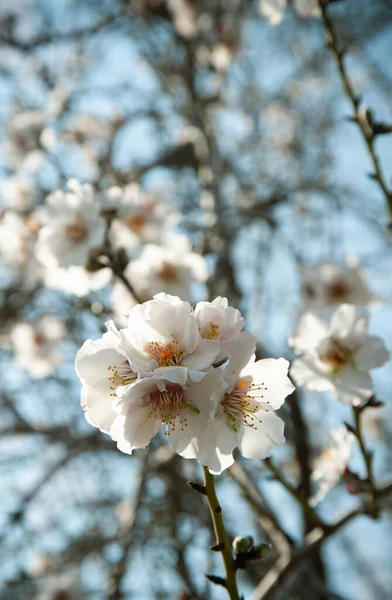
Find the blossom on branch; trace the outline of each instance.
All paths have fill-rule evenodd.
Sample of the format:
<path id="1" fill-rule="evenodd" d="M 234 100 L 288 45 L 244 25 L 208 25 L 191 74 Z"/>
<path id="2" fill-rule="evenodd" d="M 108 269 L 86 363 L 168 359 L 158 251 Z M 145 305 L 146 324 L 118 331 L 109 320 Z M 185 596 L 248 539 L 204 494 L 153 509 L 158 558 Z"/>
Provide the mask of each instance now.
<path id="1" fill-rule="evenodd" d="M 26 370 L 32 378 L 39 379 L 48 377 L 62 361 L 61 356 L 57 348 L 59 341 L 63 338 L 65 331 L 63 324 L 54 317 L 49 315 L 44 317 L 34 325 L 26 322 L 22 322 L 15 325 L 10 333 L 10 339 L 15 356 L 15 360 L 18 365 Z"/>
<path id="2" fill-rule="evenodd" d="M 314 266 L 306 268 L 303 273 L 302 292 L 303 300 L 307 308 L 314 311 L 334 307 L 340 304 L 350 304 L 358 306 L 365 306 L 369 304 L 373 298 L 368 287 L 365 271 L 359 265 L 343 267 L 337 264 L 331 263 L 322 263 Z"/>
<path id="3" fill-rule="evenodd" d="M 346 426 L 341 426 L 329 432 L 329 443 L 327 447 L 315 461 L 313 467 L 311 479 L 317 490 L 310 502 L 312 506 L 316 506 L 326 495 L 332 488 L 338 484 L 346 468 L 351 456 L 353 442 L 355 438 L 354 434 L 348 430 Z"/>
<path id="4" fill-rule="evenodd" d="M 208 277 L 208 268 L 206 260 L 200 255 L 191 251 L 190 244 L 185 236 L 172 236 L 167 244 L 163 246 L 152 244 L 145 245 L 139 258 L 130 262 L 125 270 L 124 274 L 140 297 L 147 300 L 160 291 L 173 295 L 177 295 L 188 300 L 191 298 L 191 285 L 196 282 L 205 282 Z"/>
<path id="5" fill-rule="evenodd" d="M 238 310 L 228 306 L 227 299 L 219 297 L 210 303 L 200 303 L 194 308 L 177 297 L 160 292 L 150 301 L 135 306 L 129 311 L 127 327 L 117 329 L 113 322 L 107 323 L 108 332 L 97 341 L 87 340 L 76 355 L 76 370 L 82 382 L 82 404 L 89 422 L 112 436 L 121 451 L 132 453 L 133 449 L 145 446 L 162 429 L 175 451 L 186 458 L 196 458 L 213 472 L 219 473 L 233 462 L 232 451 L 238 446 L 245 457 L 261 459 L 269 455 L 273 447 L 284 443 L 283 421 L 274 414 L 294 388 L 287 376 L 288 362 L 283 359 L 267 359 L 255 362 L 255 338 L 250 334 L 242 331 L 244 320 Z"/>
<path id="6" fill-rule="evenodd" d="M 389 353 L 379 337 L 368 335 L 368 318 L 366 314 L 352 305 L 345 304 L 340 306 L 332 315 L 328 323 L 319 316 L 312 313 L 306 313 L 301 319 L 296 333 L 289 339 L 289 343 L 296 353 L 301 353 L 300 357 L 293 361 L 290 373 L 297 386 L 306 386 L 309 390 L 322 391 L 331 391 L 341 403 L 357 406 L 364 405 L 373 394 L 373 386 L 369 371 L 383 365 L 389 358 Z"/>
<path id="7" fill-rule="evenodd" d="M 104 221 L 100 217 L 101 206 L 95 198 L 92 187 L 88 184 L 81 184 L 75 180 L 69 180 L 68 184 L 69 192 L 65 193 L 59 190 L 48 196 L 46 210 L 42 213 L 47 222 L 40 230 L 36 246 L 36 256 L 40 263 L 49 268 L 57 267 L 82 266 L 87 262 L 89 249 L 102 244 L 104 235 Z"/>

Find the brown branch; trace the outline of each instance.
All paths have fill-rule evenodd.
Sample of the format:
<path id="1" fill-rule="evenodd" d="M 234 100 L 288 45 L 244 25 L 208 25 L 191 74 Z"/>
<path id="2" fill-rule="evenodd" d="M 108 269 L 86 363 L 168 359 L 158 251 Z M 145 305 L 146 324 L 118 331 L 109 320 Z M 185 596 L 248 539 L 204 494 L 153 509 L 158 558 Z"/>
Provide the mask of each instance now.
<path id="1" fill-rule="evenodd" d="M 259 583 L 250 599 L 251 600 L 264 600 L 276 585 L 283 584 L 287 577 L 305 561 L 310 558 L 319 551 L 323 543 L 352 520 L 358 516 L 368 514 L 368 503 L 364 502 L 341 516 L 335 523 L 324 528 L 317 527 L 310 532 L 306 537 L 306 545 L 293 552 L 291 557 L 285 564 L 279 565 L 275 564 L 274 566 Z M 392 482 L 389 481 L 375 491 L 378 500 L 382 501 L 392 494 Z"/>

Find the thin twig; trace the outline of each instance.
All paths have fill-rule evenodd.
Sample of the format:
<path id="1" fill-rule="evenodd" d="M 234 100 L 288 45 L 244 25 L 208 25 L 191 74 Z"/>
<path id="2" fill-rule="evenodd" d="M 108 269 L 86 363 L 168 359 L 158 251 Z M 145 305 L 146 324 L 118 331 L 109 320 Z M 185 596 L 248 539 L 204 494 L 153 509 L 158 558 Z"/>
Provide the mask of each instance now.
<path id="1" fill-rule="evenodd" d="M 282 565 L 275 564 L 272 568 L 262 579 L 249 600 L 264 600 L 276 584 L 283 583 L 286 578 L 306 560 L 319 550 L 323 543 L 352 520 L 358 516 L 368 514 L 368 503 L 365 502 L 342 515 L 333 525 L 327 526 L 323 530 L 321 527 L 317 527 L 310 532 L 306 538 L 307 544 L 292 553 L 291 559 Z M 378 500 L 382 500 L 388 497 L 392 494 L 392 482 L 390 481 L 374 491 Z"/>
<path id="2" fill-rule="evenodd" d="M 207 467 L 203 467 L 204 473 L 204 479 L 206 491 L 206 495 L 208 502 L 216 536 L 216 544 L 220 551 L 224 562 L 226 577 L 226 588 L 231 600 L 240 600 L 236 580 L 236 569 L 223 519 L 222 514 L 222 510 L 216 494 L 214 476 L 209 471 Z"/>
<path id="3" fill-rule="evenodd" d="M 377 504 L 376 489 L 373 470 L 373 453 L 367 449 L 363 436 L 361 424 L 361 409 L 357 407 L 353 408 L 355 426 L 354 433 L 357 439 L 366 466 L 367 476 L 367 483 L 369 487 L 371 506 L 371 515 L 373 518 L 377 518 L 379 514 L 378 506 Z"/>
<path id="4" fill-rule="evenodd" d="M 378 184 L 384 195 L 389 210 L 392 215 L 392 194 L 387 184 L 381 168 L 380 162 L 375 150 L 375 139 L 377 135 L 377 130 L 374 126 L 370 112 L 361 103 L 361 98 L 356 93 L 353 85 L 349 77 L 344 63 L 345 49 L 341 47 L 334 23 L 329 16 L 328 11 L 329 0 L 319 0 L 322 18 L 323 23 L 328 35 L 328 45 L 335 59 L 346 95 L 352 106 L 354 113 L 353 121 L 358 125 L 367 148 L 373 167 L 374 171 L 371 176 Z"/>

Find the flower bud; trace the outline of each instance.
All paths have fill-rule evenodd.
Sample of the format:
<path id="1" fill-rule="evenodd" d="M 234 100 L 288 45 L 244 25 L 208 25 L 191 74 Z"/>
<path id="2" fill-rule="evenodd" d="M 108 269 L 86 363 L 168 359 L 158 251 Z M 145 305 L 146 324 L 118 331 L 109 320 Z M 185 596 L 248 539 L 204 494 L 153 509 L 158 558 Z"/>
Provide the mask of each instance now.
<path id="1" fill-rule="evenodd" d="M 243 537 L 239 536 L 235 538 L 234 539 L 232 543 L 233 549 L 236 553 L 244 553 L 248 552 L 253 548 L 254 540 L 252 536 L 247 536 Z"/>

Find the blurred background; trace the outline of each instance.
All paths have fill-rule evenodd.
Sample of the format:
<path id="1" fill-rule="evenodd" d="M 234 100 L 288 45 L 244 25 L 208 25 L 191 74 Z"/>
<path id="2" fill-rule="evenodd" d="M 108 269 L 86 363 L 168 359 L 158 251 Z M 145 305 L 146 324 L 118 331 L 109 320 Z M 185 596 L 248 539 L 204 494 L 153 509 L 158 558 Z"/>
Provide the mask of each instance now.
<path id="1" fill-rule="evenodd" d="M 115 442 L 86 423 L 80 404 L 80 384 L 74 371 L 74 355 L 86 338 L 99 338 L 109 317 L 121 325 L 124 311 L 162 290 L 193 301 L 224 296 L 245 315 L 247 330 L 257 336 L 260 356 L 294 358 L 287 341 L 307 300 L 303 278 L 308 269 L 324 263 L 361 268 L 371 293 L 371 330 L 392 350 L 392 264 L 390 199 L 392 98 L 392 3 L 388 0 L 346 0 L 331 3 L 327 10 L 339 44 L 328 48 L 328 24 L 312 0 L 288 2 L 234 0 L 3 0 L 0 9 L 0 287 L 1 413 L 0 596 L 2 600 L 137 599 L 225 599 L 226 591 L 206 581 L 204 574 L 222 572 L 221 557 L 207 550 L 214 539 L 204 499 L 186 485 L 187 480 L 201 481 L 201 465 L 176 457 L 160 438 L 131 457 L 118 452 Z M 359 513 L 274 582 L 274 575 L 296 549 L 303 547 L 312 524 L 305 506 L 273 476 L 267 465 L 238 459 L 233 469 L 219 477 L 218 488 L 230 536 L 249 535 L 272 544 L 271 555 L 240 573 L 240 586 L 245 598 L 379 600 L 391 598 L 392 506 L 386 502 L 379 520 Z M 65 190 L 69 179 L 91 184 L 99 201 L 110 208 L 111 186 L 124 189 L 125 207 L 98 254 L 89 248 L 87 266 L 52 268 L 37 257 L 36 238 L 48 218 L 46 197 L 57 189 Z M 350 410 L 326 394 L 301 392 L 289 399 L 279 413 L 286 422 L 287 445 L 274 451 L 274 461 L 301 498 L 310 498 L 312 465 L 327 446 L 329 432 L 352 418 Z M 389 480 L 392 450 L 391 363 L 372 373 L 376 397 L 384 405 L 363 413 L 363 433 L 373 453 L 376 482 Z M 334 523 L 362 502 L 362 494 L 343 480 L 316 507 L 327 523 Z M 344 49 L 343 63 L 356 95 L 351 100 L 333 57 Z M 350 461 L 350 471 L 364 477 L 363 459 L 355 446 Z M 110 247 L 114 264 L 95 260 Z M 374 178 L 374 153 L 378 156 L 380 173 Z"/>

